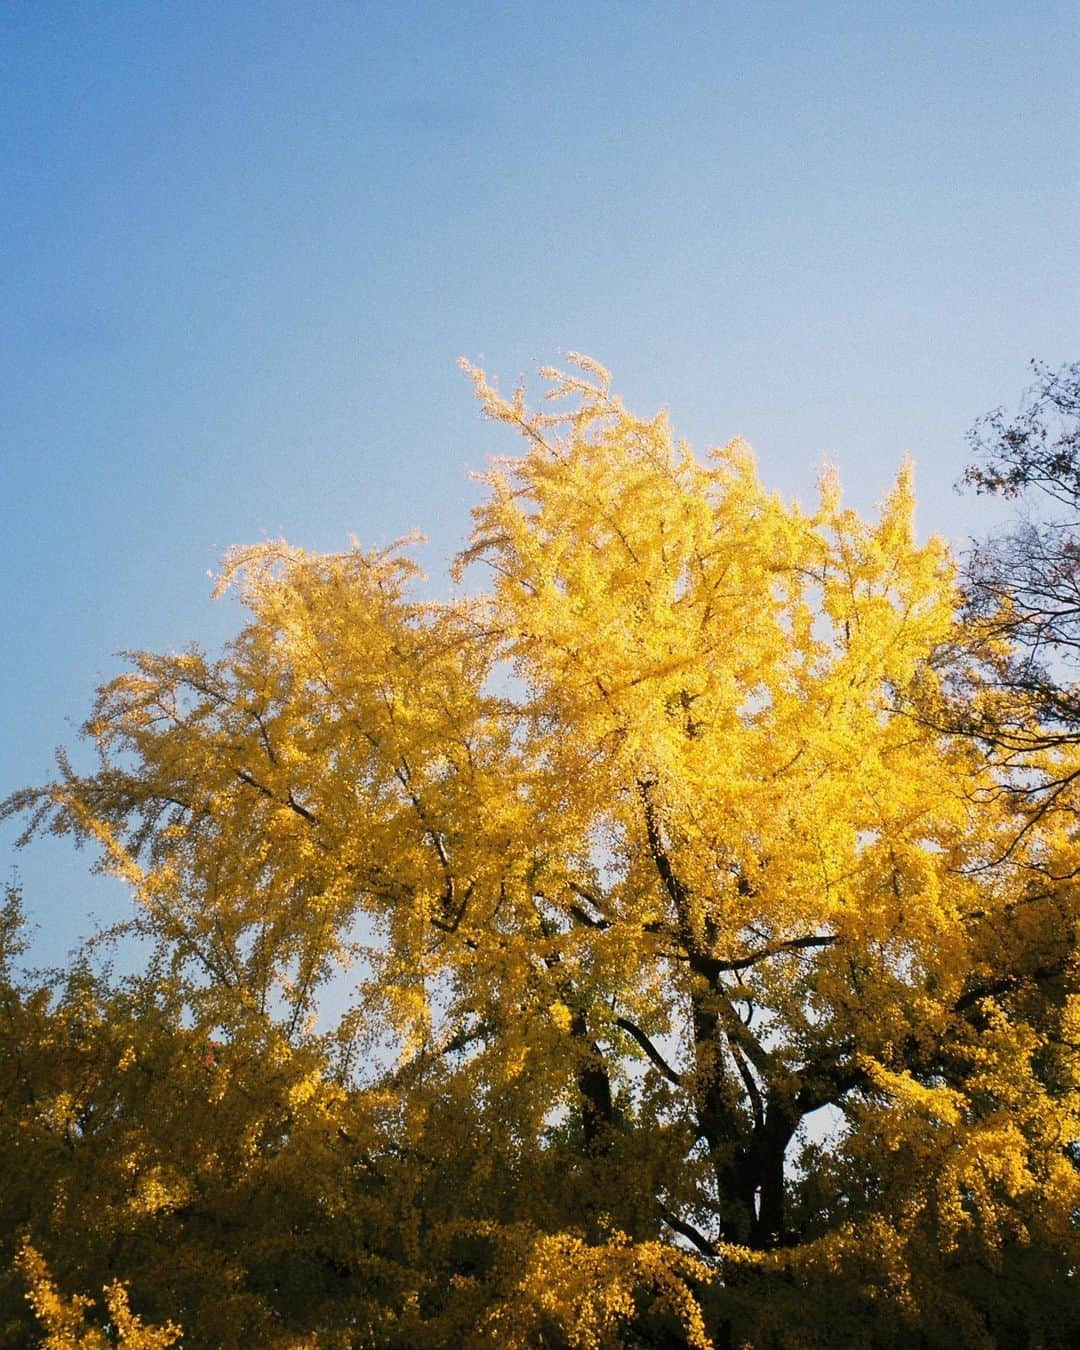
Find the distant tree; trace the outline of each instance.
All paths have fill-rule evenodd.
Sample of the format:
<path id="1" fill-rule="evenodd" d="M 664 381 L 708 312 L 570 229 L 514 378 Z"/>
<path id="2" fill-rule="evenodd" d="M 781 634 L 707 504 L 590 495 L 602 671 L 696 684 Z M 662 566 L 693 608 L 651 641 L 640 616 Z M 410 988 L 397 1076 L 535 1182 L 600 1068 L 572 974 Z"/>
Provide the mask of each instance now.
<path id="1" fill-rule="evenodd" d="M 1013 646 L 1010 667 L 1020 688 L 1046 691 L 1044 710 L 1047 717 L 1080 728 L 1080 699 L 1071 681 L 1080 673 L 1080 363 L 1053 371 L 1035 364 L 1037 379 L 1020 414 L 1009 419 L 1000 409 L 982 418 L 969 435 L 969 446 L 976 456 L 965 471 L 964 481 L 980 493 L 993 494 L 1018 504 L 1021 517 L 1012 527 L 976 546 L 968 557 L 965 576 L 971 606 L 977 615 L 996 624 Z"/>
<path id="2" fill-rule="evenodd" d="M 967 438 L 973 455 L 962 480 L 978 492 L 1016 503 L 1018 513 L 1010 525 L 974 545 L 966 559 L 963 574 L 970 632 L 981 637 L 983 696 L 964 702 L 966 726 L 980 735 L 1001 768 L 1009 770 L 1010 785 L 1029 820 L 1075 788 L 1073 768 L 1052 755 L 1054 750 L 1080 741 L 1080 363 L 1053 370 L 1033 362 L 1036 379 L 1016 416 L 999 409 L 980 419 Z"/>
<path id="3" fill-rule="evenodd" d="M 222 653 L 139 654 L 101 693 L 87 726 L 100 762 L 10 799 L 29 826 L 91 841 L 131 887 L 153 956 L 137 978 L 107 981 L 82 962 L 45 985 L 6 971 L 0 980 L 0 1147 L 16 1180 L 0 1190 L 0 1328 L 28 1343 L 35 1320 L 108 1329 L 122 1313 L 139 1336 L 194 1346 L 819 1347 L 1066 1347 L 1079 1321 L 1080 984 L 1076 959 L 1078 833 L 1062 797 L 1018 836 L 1008 769 L 982 743 L 909 709 L 997 699 L 1009 633 L 968 641 L 947 547 L 915 538 L 911 473 L 905 469 L 872 522 L 845 508 L 832 477 L 809 513 L 763 489 L 748 450 L 737 442 L 697 460 L 666 424 L 627 412 L 595 362 L 575 357 L 571 373 L 546 372 L 563 410 L 536 412 L 471 371 L 484 412 L 526 438 L 524 455 L 494 465 L 459 569 L 486 568 L 489 588 L 439 603 L 418 599 L 402 549 L 317 556 L 276 542 L 231 552 L 221 584 L 239 587 L 249 618 Z M 1080 745 L 1054 746 L 1063 775 L 1080 764 Z"/>

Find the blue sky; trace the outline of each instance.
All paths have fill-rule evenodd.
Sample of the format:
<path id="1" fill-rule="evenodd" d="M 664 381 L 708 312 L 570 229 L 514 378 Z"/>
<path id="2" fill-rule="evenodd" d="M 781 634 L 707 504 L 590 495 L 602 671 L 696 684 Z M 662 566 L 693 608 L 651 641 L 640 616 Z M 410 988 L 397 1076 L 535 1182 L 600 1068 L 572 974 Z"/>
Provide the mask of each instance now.
<path id="1" fill-rule="evenodd" d="M 505 383 L 572 348 L 601 358 L 635 410 L 669 406 L 676 428 L 700 448 L 742 434 L 756 447 L 767 483 L 805 496 L 824 456 L 837 461 L 855 504 L 869 509 L 909 449 L 919 465 L 923 526 L 960 540 L 990 523 L 987 509 L 953 494 L 968 427 L 982 411 L 1018 400 L 1032 356 L 1055 364 L 1078 357 L 1078 131 L 1074 102 L 1080 14 L 1071 3 L 541 3 L 211 3 L 73 4 L 0 2 L 0 440 L 6 567 L 0 792 L 49 775 L 53 746 L 73 740 L 96 683 L 119 669 L 118 650 L 220 643 L 237 619 L 230 604 L 210 604 L 207 574 L 228 544 L 279 535 L 314 549 L 386 541 L 420 526 L 431 540 L 421 553 L 435 586 L 466 530 L 475 490 L 466 473 L 512 445 L 478 418 L 456 358 L 477 359 Z M 87 927 L 86 911 L 119 915 L 124 901 L 62 843 L 14 854 L 11 828 L 0 837 L 3 866 L 19 863 L 42 959 L 58 959 Z"/>

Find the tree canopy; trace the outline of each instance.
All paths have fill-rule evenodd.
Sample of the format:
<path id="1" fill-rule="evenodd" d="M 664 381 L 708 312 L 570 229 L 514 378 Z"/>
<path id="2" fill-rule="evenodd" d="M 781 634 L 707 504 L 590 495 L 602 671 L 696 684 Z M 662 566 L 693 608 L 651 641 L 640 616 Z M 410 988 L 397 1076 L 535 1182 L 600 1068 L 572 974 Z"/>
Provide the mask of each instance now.
<path id="1" fill-rule="evenodd" d="M 766 490 L 741 442 L 695 457 L 666 423 L 630 414 L 593 361 L 573 356 L 539 412 L 469 368 L 484 412 L 522 435 L 525 453 L 492 466 L 450 601 L 421 599 L 408 546 L 315 555 L 277 541 L 231 551 L 219 579 L 243 598 L 247 622 L 221 653 L 138 654 L 100 693 L 86 728 L 99 762 L 8 800 L 38 830 L 85 839 L 130 886 L 150 956 L 137 976 L 117 980 L 88 957 L 48 980 L 18 973 L 18 897 L 9 897 L 0 998 L 0 1147 L 13 1164 L 0 1201 L 2 1331 L 52 1345 L 315 1346 L 1065 1346 L 1079 1323 L 1080 1027 L 1076 812 L 1071 786 L 1028 815 L 1007 764 L 959 725 L 1001 706 L 987 644 L 1004 653 L 1016 637 L 971 623 L 947 546 L 916 538 L 911 467 L 904 467 L 872 521 L 845 507 L 832 474 L 809 511 Z M 1028 748 L 1027 770 L 1072 779 L 1080 766 L 1076 738 Z"/>

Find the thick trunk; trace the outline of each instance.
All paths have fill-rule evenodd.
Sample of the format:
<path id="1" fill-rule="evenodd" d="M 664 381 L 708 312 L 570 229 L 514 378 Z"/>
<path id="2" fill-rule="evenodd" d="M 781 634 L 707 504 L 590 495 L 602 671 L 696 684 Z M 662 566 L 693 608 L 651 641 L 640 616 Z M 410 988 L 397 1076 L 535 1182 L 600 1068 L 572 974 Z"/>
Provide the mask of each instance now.
<path id="1" fill-rule="evenodd" d="M 722 1046 L 722 1032 L 718 1015 L 705 1005 L 709 995 L 694 998 L 693 1022 L 695 1041 L 695 1109 L 700 1132 L 709 1150 L 717 1191 L 721 1237 L 726 1241 L 743 1244 L 750 1242 L 754 1221 L 754 1183 L 747 1165 L 746 1131 L 735 1105 L 733 1086 L 726 1069 Z"/>
<path id="2" fill-rule="evenodd" d="M 756 1131 L 750 1157 L 751 1167 L 758 1195 L 757 1214 L 752 1228 L 751 1245 L 763 1249 L 773 1248 L 782 1243 L 785 1229 L 785 1186 L 784 1175 L 786 1150 L 798 1122 L 794 1113 L 781 1103 L 769 1102 L 763 1129 Z"/>
<path id="3" fill-rule="evenodd" d="M 784 1155 L 800 1116 L 787 1104 L 770 1099 L 766 1107 L 746 1060 L 762 1075 L 768 1076 L 769 1056 L 738 1018 L 720 983 L 724 971 L 738 970 L 763 957 L 761 952 L 743 962 L 717 960 L 709 944 L 700 939 L 693 921 L 690 892 L 678 874 L 666 847 L 662 818 L 655 799 L 656 780 L 644 777 L 639 783 L 646 839 L 656 869 L 674 911 L 676 930 L 695 982 L 691 994 L 695 1059 L 694 1106 L 700 1135 L 708 1147 L 717 1190 L 719 1230 L 723 1240 L 763 1248 L 779 1245 L 784 1231 Z M 814 935 L 779 944 L 772 952 L 831 944 L 833 937 Z M 741 1074 L 741 1085 L 734 1083 L 726 1057 L 729 1046 Z M 747 1112 L 739 1108 L 744 1095 L 750 1104 Z"/>
<path id="4" fill-rule="evenodd" d="M 598 1046 L 589 1040 L 586 1017 L 579 1009 L 574 1015 L 571 1032 L 582 1048 L 583 1060 L 577 1076 L 577 1086 L 582 1099 L 582 1122 L 585 1152 L 591 1156 L 597 1156 L 609 1147 L 610 1129 L 614 1117 L 610 1078 L 601 1058 Z"/>
<path id="5" fill-rule="evenodd" d="M 753 1105 L 756 1121 L 751 1129 L 746 1113 L 739 1106 L 744 1088 L 731 1074 L 725 1055 L 726 1038 L 720 1017 L 709 1008 L 710 995 L 694 1000 L 694 1030 L 696 1051 L 695 1106 L 700 1132 L 710 1152 L 717 1191 L 721 1238 L 765 1250 L 781 1245 L 785 1231 L 785 1152 L 801 1117 L 786 1095 L 766 1091 L 765 1105 L 755 1091 Z"/>

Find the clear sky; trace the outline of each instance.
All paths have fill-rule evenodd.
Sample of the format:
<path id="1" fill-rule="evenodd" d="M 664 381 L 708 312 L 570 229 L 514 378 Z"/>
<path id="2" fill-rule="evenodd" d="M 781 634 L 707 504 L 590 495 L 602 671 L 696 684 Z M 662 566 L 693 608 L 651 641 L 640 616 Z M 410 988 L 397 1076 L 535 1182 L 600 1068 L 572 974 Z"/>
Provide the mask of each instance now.
<path id="1" fill-rule="evenodd" d="M 65 3 L 0 0 L 0 489 L 6 545 L 0 793 L 49 775 L 53 746 L 73 740 L 96 683 L 119 669 L 119 649 L 221 642 L 237 613 L 209 602 L 207 574 L 228 544 L 281 535 L 312 549 L 388 541 L 418 525 L 431 539 L 422 554 L 434 585 L 468 527 L 469 471 L 512 445 L 478 418 L 456 358 L 477 359 L 506 384 L 571 348 L 607 363 L 630 406 L 646 414 L 667 404 L 677 430 L 701 448 L 740 433 L 756 447 L 767 483 L 804 496 L 824 456 L 837 461 L 856 505 L 871 507 L 908 449 L 919 463 L 923 526 L 961 540 L 990 521 L 982 506 L 953 495 L 968 427 L 982 411 L 1018 401 L 1032 356 L 1054 364 L 1079 357 L 1077 72 L 1080 12 L 1072 0 L 803 3 L 543 3 L 287 0 Z M 0 839 L 0 863 L 20 865 L 42 959 L 61 959 L 93 909 L 106 918 L 123 911 L 115 890 L 86 880 L 87 859 L 48 843 L 16 856 L 11 828 Z"/>

